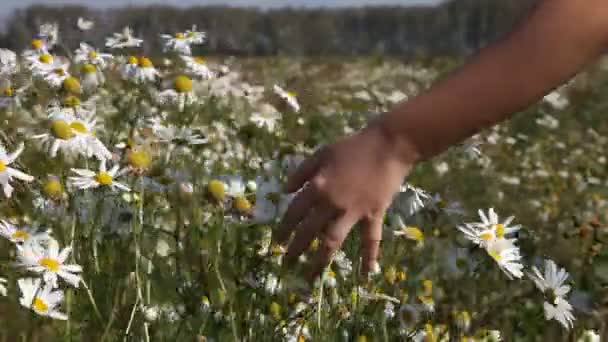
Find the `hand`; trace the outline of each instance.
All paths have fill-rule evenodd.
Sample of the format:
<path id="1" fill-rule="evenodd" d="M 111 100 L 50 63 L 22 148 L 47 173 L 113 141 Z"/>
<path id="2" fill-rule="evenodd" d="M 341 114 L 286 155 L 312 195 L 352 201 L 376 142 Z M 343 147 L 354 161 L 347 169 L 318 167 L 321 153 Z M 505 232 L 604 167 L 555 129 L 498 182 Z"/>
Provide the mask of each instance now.
<path id="1" fill-rule="evenodd" d="M 385 212 L 410 169 L 415 159 L 415 153 L 403 153 L 404 149 L 399 150 L 397 141 L 391 137 L 380 119 L 353 135 L 346 137 L 331 145 L 324 147 L 302 164 L 289 178 L 286 188 L 286 192 L 294 192 L 304 187 L 293 200 L 286 212 L 274 240 L 280 244 L 285 244 L 295 230 L 295 236 L 289 246 L 285 257 L 287 264 L 295 262 L 302 253 L 307 250 L 313 240 L 318 237 L 321 243 L 313 262 L 309 280 L 314 280 L 330 262 L 333 255 L 340 247 L 352 228 L 357 222 L 361 221 L 361 240 L 362 272 L 364 276 L 376 265 L 382 237 L 382 228 Z"/>

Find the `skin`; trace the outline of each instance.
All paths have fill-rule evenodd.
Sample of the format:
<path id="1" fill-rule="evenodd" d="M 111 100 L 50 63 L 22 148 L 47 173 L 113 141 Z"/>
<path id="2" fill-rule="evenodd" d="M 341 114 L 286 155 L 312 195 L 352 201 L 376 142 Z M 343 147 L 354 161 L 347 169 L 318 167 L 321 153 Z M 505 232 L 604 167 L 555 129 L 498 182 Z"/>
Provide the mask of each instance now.
<path id="1" fill-rule="evenodd" d="M 362 130 L 323 148 L 303 163 L 290 177 L 285 188 L 288 193 L 301 190 L 290 205 L 274 238 L 279 244 L 287 244 L 292 236 L 286 256 L 287 263 L 294 263 L 316 237 L 322 242 L 312 262 L 309 278 L 314 280 L 329 263 L 355 224 L 360 223 L 362 271 L 365 275 L 376 265 L 382 237 L 382 225 L 385 212 L 406 176 L 418 161 L 433 157 L 481 130 L 504 120 L 517 111 L 526 108 L 552 89 L 567 81 L 586 65 L 594 61 L 604 50 L 608 41 L 608 0 L 546 0 L 541 2 L 519 28 L 502 40 L 482 50 L 458 71 L 435 85 L 427 92 L 397 106 L 391 111 L 379 117 Z"/>

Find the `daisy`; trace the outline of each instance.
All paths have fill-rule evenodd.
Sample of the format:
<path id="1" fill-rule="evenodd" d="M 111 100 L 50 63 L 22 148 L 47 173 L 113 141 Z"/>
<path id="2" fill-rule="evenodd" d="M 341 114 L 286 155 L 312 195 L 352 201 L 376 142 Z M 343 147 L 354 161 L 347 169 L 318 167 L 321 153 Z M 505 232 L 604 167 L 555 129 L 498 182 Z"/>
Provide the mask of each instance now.
<path id="1" fill-rule="evenodd" d="M 486 250 L 489 256 L 491 256 L 501 269 L 506 274 L 509 279 L 520 278 L 523 276 L 520 251 L 518 247 L 514 245 L 512 241 L 504 238 L 495 238 L 497 239 L 490 240 L 487 245 Z"/>
<path id="2" fill-rule="evenodd" d="M 407 182 L 401 189 L 395 200 L 393 205 L 395 209 L 405 217 L 410 217 L 414 215 L 425 207 L 428 200 L 430 200 L 430 195 L 424 190 L 420 188 L 413 186 Z"/>
<path id="3" fill-rule="evenodd" d="M 578 342 L 601 342 L 601 338 L 599 334 L 593 330 L 585 330 L 582 335 L 577 341 Z"/>
<path id="4" fill-rule="evenodd" d="M 547 320 L 554 319 L 558 321 L 564 328 L 569 329 L 573 327 L 574 316 L 572 314 L 572 307 L 564 297 L 570 292 L 570 286 L 564 284 L 570 274 L 563 268 L 558 269 L 557 265 L 551 260 L 546 259 L 544 267 L 544 274 L 535 266 L 532 267 L 532 272 L 528 275 L 534 282 L 537 288 L 543 292 L 546 300 L 544 303 L 545 316 Z"/>
<path id="5" fill-rule="evenodd" d="M 424 235 L 423 231 L 419 228 L 414 226 L 407 226 L 399 215 L 395 215 L 392 221 L 392 225 L 394 229 L 392 233 L 396 236 L 402 236 L 408 239 L 416 242 L 420 246 L 424 244 Z"/>
<path id="6" fill-rule="evenodd" d="M 510 237 L 521 229 L 521 225 L 514 225 L 510 226 L 515 216 L 511 216 L 500 223 L 498 216 L 493 208 L 489 208 L 487 216 L 481 208 L 478 212 L 482 222 L 467 223 L 463 226 L 459 226 L 458 229 L 465 234 L 465 237 L 477 245 L 484 246 L 490 241 L 494 239 L 501 238 Z"/>
<path id="7" fill-rule="evenodd" d="M 59 40 L 59 27 L 57 23 L 45 23 L 39 26 L 39 32 L 38 36 L 45 41 L 46 45 L 49 49 L 53 47 Z"/>
<path id="8" fill-rule="evenodd" d="M 18 284 L 22 295 L 20 299 L 20 304 L 23 306 L 31 309 L 39 315 L 61 320 L 67 320 L 67 315 L 58 311 L 57 308 L 64 299 L 63 291 L 59 290 L 53 291 L 53 287 L 47 283 L 44 287 L 41 287 L 41 279 L 24 278 L 26 279 L 19 279 Z"/>
<path id="9" fill-rule="evenodd" d="M 33 138 L 38 140 L 49 149 L 49 153 L 52 158 L 56 157 L 59 150 L 71 156 L 78 155 L 82 155 L 88 157 L 94 157 L 98 159 L 108 159 L 112 156 L 110 152 L 105 146 L 95 135 L 96 121 L 94 111 L 87 111 L 80 108 L 65 108 L 57 106 L 50 107 L 48 116 L 50 123 L 50 132 L 34 136 Z"/>
<path id="10" fill-rule="evenodd" d="M 12 51 L 7 49 L 0 49 L 0 75 L 4 76 L 13 74 L 17 72 L 18 67 L 16 54 Z"/>
<path id="11" fill-rule="evenodd" d="M 211 79 L 215 77 L 215 73 L 209 69 L 207 65 L 205 60 L 201 57 L 181 56 L 182 59 L 186 65 L 187 71 L 191 75 L 199 77 L 203 79 Z"/>
<path id="12" fill-rule="evenodd" d="M 36 229 L 31 227 L 19 227 L 12 224 L 4 220 L 0 220 L 0 236 L 4 237 L 13 243 L 20 244 L 31 238 L 44 238 L 49 236 L 49 231 L 44 232 L 40 232 Z"/>
<path id="13" fill-rule="evenodd" d="M 268 222 L 273 220 L 277 217 L 281 217 L 286 210 L 289 203 L 293 197 L 293 195 L 287 195 L 283 193 L 281 183 L 274 177 L 267 180 L 260 178 L 256 181 L 257 186 L 255 199 L 256 198 L 255 204 L 253 210 L 253 217 L 256 222 Z"/>
<path id="14" fill-rule="evenodd" d="M 118 189 L 124 191 L 130 191 L 129 187 L 122 183 L 115 181 L 115 177 L 121 175 L 121 173 L 117 164 L 108 171 L 106 167 L 106 160 L 102 158 L 98 172 L 85 169 L 77 169 L 73 168 L 70 170 L 78 176 L 69 177 L 70 183 L 77 188 L 82 190 L 87 189 L 103 187 L 108 187 L 114 191 Z"/>
<path id="15" fill-rule="evenodd" d="M 141 56 L 142 57 L 136 57 L 132 56 L 128 58 L 126 65 L 125 63 L 120 70 L 121 75 L 123 79 L 131 81 L 137 84 L 141 84 L 155 81 L 160 75 L 149 58 Z"/>
<path id="16" fill-rule="evenodd" d="M 165 41 L 163 51 L 165 52 L 169 51 L 173 51 L 178 53 L 182 55 L 191 55 L 191 47 L 192 41 L 187 37 L 185 33 L 179 32 L 174 35 L 165 34 L 161 34 L 160 37 Z"/>
<path id="17" fill-rule="evenodd" d="M 30 44 L 30 49 L 28 49 L 22 52 L 22 56 L 28 58 L 34 56 L 39 56 L 43 54 L 47 54 L 48 53 L 48 49 L 47 45 L 45 41 L 41 39 L 33 39 Z"/>
<path id="18" fill-rule="evenodd" d="M 286 91 L 282 88 L 277 85 L 274 85 L 273 90 L 276 95 L 277 95 L 287 103 L 295 112 L 299 112 L 300 110 L 300 106 L 296 97 L 296 93 Z"/>
<path id="19" fill-rule="evenodd" d="M 114 57 L 111 54 L 101 53 L 97 50 L 91 46 L 85 43 L 80 43 L 79 48 L 75 51 L 73 60 L 75 64 L 76 63 L 92 64 L 101 69 L 105 69 L 107 65 L 107 60 L 108 60 Z"/>
<path id="20" fill-rule="evenodd" d="M 95 23 L 91 20 L 85 20 L 84 18 L 80 17 L 77 20 L 77 28 L 82 31 L 87 31 L 93 28 L 94 24 Z"/>
<path id="21" fill-rule="evenodd" d="M 67 247 L 60 251 L 58 242 L 50 237 L 45 248 L 41 250 L 33 248 L 29 245 L 17 246 L 18 254 L 18 260 L 17 265 L 22 267 L 31 272 L 41 274 L 46 284 L 50 285 L 54 288 L 58 288 L 58 278 L 61 278 L 73 286 L 77 288 L 81 280 L 81 276 L 78 274 L 82 272 L 82 266 L 75 264 L 64 264 L 66 261 L 71 251 L 71 247 Z"/>
<path id="22" fill-rule="evenodd" d="M 180 112 L 184 112 L 183 111 L 186 105 L 192 105 L 197 99 L 193 92 L 193 81 L 186 76 L 182 75 L 178 75 L 174 80 L 172 89 L 167 89 L 163 91 L 158 94 L 158 101 L 162 104 L 170 103 L 176 106 Z"/>
<path id="23" fill-rule="evenodd" d="M 250 118 L 250 121 L 260 128 L 266 127 L 269 132 L 273 132 L 278 124 L 278 122 L 282 117 L 281 113 L 277 111 L 274 107 L 268 104 L 261 104 L 259 111 L 253 113 Z"/>
<path id="24" fill-rule="evenodd" d="M 43 77 L 48 72 L 53 70 L 56 65 L 56 59 L 51 53 L 46 52 L 39 54 L 33 54 L 25 57 L 25 65 L 35 76 L 39 77 Z"/>
<path id="25" fill-rule="evenodd" d="M 133 37 L 132 31 L 129 27 L 125 27 L 121 33 L 114 33 L 112 37 L 106 38 L 106 47 L 111 48 L 121 48 L 134 47 L 138 47 L 142 44 L 143 40 Z"/>
<path id="26" fill-rule="evenodd" d="M 105 78 L 103 72 L 101 72 L 95 64 L 84 64 L 81 69 L 82 77 L 82 86 L 84 91 L 88 93 L 92 92 L 105 82 Z"/>
<path id="27" fill-rule="evenodd" d="M 173 125 L 166 126 L 162 124 L 160 118 L 155 118 L 150 120 L 149 121 L 150 127 L 153 133 L 161 143 L 172 143 L 178 145 L 199 145 L 207 143 L 208 139 L 199 132 L 198 130 L 187 127 L 182 127 L 180 128 Z"/>
<path id="28" fill-rule="evenodd" d="M 10 198 L 12 194 L 14 189 L 10 183 L 14 178 L 27 182 L 31 182 L 35 178 L 16 169 L 9 167 L 19 156 L 23 152 L 24 146 L 22 142 L 17 149 L 17 150 L 12 153 L 8 154 L 4 147 L 0 144 L 0 185 L 2 185 L 3 191 L 6 198 Z"/>

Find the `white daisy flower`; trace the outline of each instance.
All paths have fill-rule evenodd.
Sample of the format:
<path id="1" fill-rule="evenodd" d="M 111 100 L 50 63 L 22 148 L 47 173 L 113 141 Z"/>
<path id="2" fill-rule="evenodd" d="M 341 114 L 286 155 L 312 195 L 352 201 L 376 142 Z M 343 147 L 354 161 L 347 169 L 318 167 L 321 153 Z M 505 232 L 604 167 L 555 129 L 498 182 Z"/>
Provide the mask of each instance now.
<path id="1" fill-rule="evenodd" d="M 105 82 L 105 77 L 102 71 L 94 64 L 84 64 L 81 69 L 82 85 L 83 90 L 87 93 L 92 93 L 101 85 Z"/>
<path id="2" fill-rule="evenodd" d="M 218 179 L 224 183 L 225 187 L 224 191 L 226 196 L 233 198 L 245 197 L 246 185 L 241 176 L 220 176 Z"/>
<path id="3" fill-rule="evenodd" d="M 133 37 L 132 31 L 129 27 L 125 27 L 121 33 L 114 33 L 112 37 L 106 38 L 106 47 L 111 48 L 120 48 L 135 47 L 139 47 L 143 42 L 143 40 Z"/>
<path id="4" fill-rule="evenodd" d="M 543 101 L 548 104 L 556 110 L 562 110 L 566 109 L 569 105 L 569 101 L 567 97 L 563 96 L 559 91 L 554 91 L 544 96 Z"/>
<path id="5" fill-rule="evenodd" d="M 34 238 L 44 238 L 49 237 L 49 232 L 38 232 L 38 230 L 32 227 L 25 226 L 23 227 L 19 227 L 8 222 L 4 220 L 0 220 L 0 236 L 4 237 L 13 243 L 19 244 L 24 242 L 29 239 Z"/>
<path id="6" fill-rule="evenodd" d="M 253 217 L 255 222 L 268 222 L 273 220 L 278 217 L 282 216 L 286 210 L 293 196 L 294 195 L 288 195 L 283 193 L 281 183 L 274 177 L 267 180 L 260 177 L 256 181 L 257 185 L 256 194 L 256 199 L 253 211 Z"/>
<path id="7" fill-rule="evenodd" d="M 601 342 L 601 338 L 599 334 L 593 330 L 585 330 L 582 335 L 577 341 L 578 342 Z"/>
<path id="8" fill-rule="evenodd" d="M 282 117 L 281 113 L 276 110 L 272 105 L 266 104 L 262 104 L 257 112 L 253 113 L 250 118 L 250 121 L 260 128 L 266 127 L 269 132 L 274 132 L 274 131 Z"/>
<path id="9" fill-rule="evenodd" d="M 53 88 L 59 88 L 63 86 L 66 80 L 71 77 L 69 70 L 70 63 L 67 60 L 56 58 L 52 64 L 48 65 L 46 69 L 42 68 L 39 71 L 39 76 Z M 76 80 L 75 78 L 72 79 Z"/>
<path id="10" fill-rule="evenodd" d="M 88 157 L 94 157 L 100 160 L 111 158 L 111 153 L 99 139 L 95 136 L 96 122 L 94 111 L 77 110 L 70 108 L 64 108 L 56 106 L 52 106 L 49 110 L 50 132 L 34 136 L 33 139 L 39 139 L 41 143 L 49 149 L 49 153 L 52 158 L 55 158 L 60 150 L 67 154 L 68 156 L 81 155 Z"/>
<path id="11" fill-rule="evenodd" d="M 17 58 L 16 53 L 12 51 L 7 49 L 0 49 L 0 75 L 5 76 L 14 74 L 18 70 Z"/>
<path id="12" fill-rule="evenodd" d="M 521 225 L 510 225 L 514 218 L 514 216 L 510 216 L 502 222 L 500 222 L 498 216 L 493 208 L 489 208 L 487 216 L 481 208 L 478 212 L 482 222 L 467 223 L 463 226 L 458 226 L 458 229 L 465 234 L 465 237 L 477 245 L 485 247 L 489 241 L 499 238 L 510 238 L 521 229 Z"/>
<path id="13" fill-rule="evenodd" d="M 153 133 L 157 138 L 159 142 L 166 143 L 170 143 L 178 145 L 199 145 L 207 143 L 208 139 L 199 132 L 199 130 L 187 127 L 177 127 L 173 125 L 166 126 L 161 123 L 161 119 L 155 118 L 148 121 Z"/>
<path id="14" fill-rule="evenodd" d="M 61 64 L 60 59 L 47 52 L 39 54 L 33 54 L 25 57 L 25 65 L 35 76 L 39 77 L 43 77 L 47 73 L 55 68 L 56 65 Z"/>
<path id="15" fill-rule="evenodd" d="M 91 64 L 101 69 L 105 69 L 108 64 L 108 60 L 113 58 L 112 54 L 102 53 L 97 50 L 93 47 L 85 43 L 80 43 L 79 48 L 75 51 L 73 60 L 75 64 L 76 63 Z"/>
<path id="16" fill-rule="evenodd" d="M 557 265 L 552 260 L 546 259 L 544 267 L 544 274 L 535 266 L 532 267 L 532 273 L 527 275 L 534 281 L 537 288 L 544 293 L 546 301 L 544 302 L 545 316 L 547 320 L 554 319 L 558 321 L 564 328 L 569 329 L 573 327 L 574 316 L 572 314 L 572 307 L 564 297 L 570 292 L 570 286 L 564 284 L 570 274 L 563 268 L 558 269 Z"/>
<path id="17" fill-rule="evenodd" d="M 94 25 L 94 22 L 91 20 L 87 20 L 81 17 L 80 16 L 77 20 L 77 24 L 76 25 L 79 30 L 83 31 L 87 31 L 92 29 Z"/>
<path id="18" fill-rule="evenodd" d="M 274 85 L 273 90 L 276 94 L 288 104 L 295 112 L 299 112 L 300 110 L 300 106 L 295 93 L 286 91 L 278 85 Z"/>
<path id="19" fill-rule="evenodd" d="M 174 78 L 173 85 L 172 89 L 167 89 L 163 91 L 158 94 L 158 101 L 162 104 L 170 103 L 176 106 L 181 113 L 183 111 L 186 105 L 192 105 L 197 99 L 193 91 L 193 81 L 185 75 L 179 75 Z"/>
<path id="20" fill-rule="evenodd" d="M 431 198 L 429 194 L 424 190 L 420 188 L 413 186 L 407 182 L 404 186 L 402 186 L 399 193 L 395 199 L 393 206 L 399 213 L 407 218 L 414 215 L 425 207 L 427 202 Z"/>
<path id="21" fill-rule="evenodd" d="M 521 257 L 519 249 L 511 240 L 500 238 L 496 238 L 488 242 L 486 249 L 487 252 L 494 260 L 507 276 L 510 279 L 517 278 L 521 278 L 523 274 L 522 270 L 524 266 L 521 263 Z"/>
<path id="22" fill-rule="evenodd" d="M 82 266 L 75 264 L 64 264 L 66 261 L 71 251 L 71 247 L 67 247 L 60 251 L 58 242 L 50 237 L 47 241 L 46 248 L 42 250 L 33 248 L 29 244 L 17 245 L 18 256 L 18 260 L 17 264 L 29 271 L 41 274 L 46 284 L 50 285 L 54 288 L 58 288 L 58 278 L 61 278 L 73 286 L 78 288 L 82 277 L 78 274 L 82 272 Z"/>
<path id="23" fill-rule="evenodd" d="M 10 198 L 12 194 L 14 189 L 11 185 L 13 178 L 21 180 L 26 182 L 30 182 L 34 180 L 33 176 L 26 174 L 14 168 L 9 167 L 19 156 L 23 152 L 24 146 L 22 142 L 17 149 L 17 150 L 9 154 L 1 144 L 0 147 L 0 185 L 2 185 L 3 191 L 6 198 Z"/>
<path id="24" fill-rule="evenodd" d="M 161 34 L 160 37 L 165 41 L 163 51 L 165 52 L 169 51 L 173 51 L 182 55 L 191 55 L 192 51 L 191 50 L 191 46 L 193 42 L 187 35 L 187 34 L 182 32 L 178 32 L 173 35 L 165 34 Z"/>
<path id="25" fill-rule="evenodd" d="M 47 48 L 51 48 L 58 42 L 59 38 L 59 27 L 57 23 L 45 23 L 39 26 L 39 32 L 38 36 L 45 41 Z"/>
<path id="26" fill-rule="evenodd" d="M 57 308 L 64 299 L 63 291 L 59 290 L 53 291 L 53 287 L 49 284 L 45 284 L 42 288 L 40 279 L 25 278 L 17 280 L 22 295 L 20 299 L 20 304 L 25 307 L 29 308 L 39 315 L 61 320 L 67 320 L 67 315 L 58 311 Z"/>
<path id="27" fill-rule="evenodd" d="M 414 241 L 420 246 L 424 245 L 424 235 L 423 231 L 419 228 L 415 226 L 407 226 L 399 215 L 395 215 L 391 221 L 391 227 L 393 230 L 393 234 L 398 237 L 403 237 L 410 240 Z"/>
<path id="28" fill-rule="evenodd" d="M 83 190 L 102 187 L 108 187 L 112 190 L 130 191 L 130 188 L 124 184 L 116 181 L 115 178 L 123 173 L 119 169 L 119 165 L 115 165 L 108 171 L 106 167 L 106 159 L 101 159 L 99 170 L 96 172 L 85 169 L 77 169 L 73 168 L 70 170 L 78 176 L 69 177 L 70 183 L 77 188 Z"/>
<path id="29" fill-rule="evenodd" d="M 27 59 L 28 58 L 34 56 L 39 56 L 43 54 L 48 54 L 48 48 L 46 43 L 44 40 L 35 38 L 31 41 L 30 45 L 30 49 L 26 49 L 26 50 L 22 52 L 22 56 Z"/>
<path id="30" fill-rule="evenodd" d="M 187 71 L 191 75 L 199 77 L 203 79 L 211 79 L 215 77 L 215 73 L 209 69 L 207 65 L 205 60 L 201 57 L 181 56 L 182 59 L 186 65 Z"/>
<path id="31" fill-rule="evenodd" d="M 141 84 L 150 82 L 154 82 L 160 75 L 149 58 L 141 56 L 140 58 L 132 56 L 128 58 L 126 63 L 121 67 L 120 72 L 123 79 L 132 81 L 137 84 Z"/>

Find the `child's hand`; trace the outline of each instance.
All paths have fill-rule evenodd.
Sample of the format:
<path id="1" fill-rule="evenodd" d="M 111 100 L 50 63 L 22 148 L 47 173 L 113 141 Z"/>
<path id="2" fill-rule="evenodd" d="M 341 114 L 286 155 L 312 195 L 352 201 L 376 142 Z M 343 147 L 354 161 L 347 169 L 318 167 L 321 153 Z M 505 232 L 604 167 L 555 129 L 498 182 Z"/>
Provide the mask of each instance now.
<path id="1" fill-rule="evenodd" d="M 414 154 L 410 157 L 398 150 L 396 141 L 389 136 L 379 120 L 354 135 L 343 138 L 336 143 L 325 147 L 303 163 L 290 177 L 285 189 L 289 192 L 294 192 L 304 187 L 294 199 L 287 211 L 275 238 L 278 243 L 285 243 L 295 229 L 295 236 L 288 249 L 286 257 L 287 263 L 294 262 L 309 246 L 317 236 L 321 243 L 313 262 L 310 276 L 313 279 L 320 274 L 330 261 L 334 252 L 338 250 L 354 225 L 361 220 L 362 257 L 363 261 L 362 270 L 365 275 L 375 266 L 382 236 L 382 226 L 385 212 L 410 169 L 415 159 Z"/>

